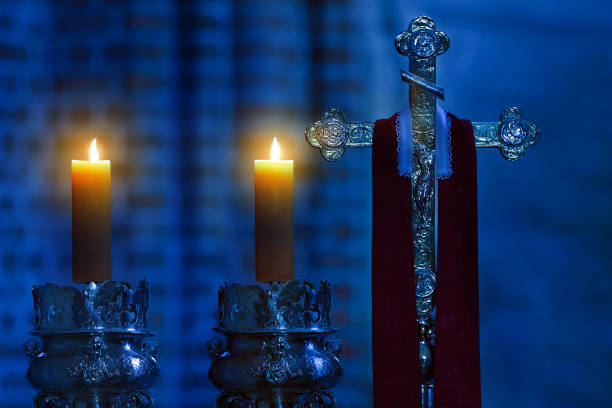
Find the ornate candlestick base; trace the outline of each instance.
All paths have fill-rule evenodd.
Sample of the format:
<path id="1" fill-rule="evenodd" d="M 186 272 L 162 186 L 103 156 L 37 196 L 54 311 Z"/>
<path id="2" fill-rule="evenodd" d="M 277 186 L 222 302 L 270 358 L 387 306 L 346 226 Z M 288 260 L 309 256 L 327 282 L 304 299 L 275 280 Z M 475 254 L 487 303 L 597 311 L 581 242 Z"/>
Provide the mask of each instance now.
<path id="1" fill-rule="evenodd" d="M 148 283 L 143 280 L 135 290 L 124 284 L 114 281 L 107 281 L 101 284 L 90 283 L 82 292 L 71 286 L 60 286 L 50 283 L 32 288 L 36 320 L 33 334 L 42 340 L 42 345 L 37 341 L 30 340 L 23 346 L 31 361 L 27 375 L 30 382 L 39 392 L 34 399 L 34 408 L 149 408 L 153 401 L 147 390 L 160 374 L 156 359 L 157 345 L 144 340 L 153 335 L 148 329 L 147 314 L 149 299 Z"/>
<path id="2" fill-rule="evenodd" d="M 224 335 L 225 339 L 214 339 L 207 344 L 214 361 L 208 374 L 213 383 L 223 391 L 217 398 L 216 408 L 330 408 L 335 406 L 333 395 L 329 390 L 337 384 L 342 375 L 339 359 L 341 345 L 340 340 L 326 338 L 337 330 L 331 327 L 330 318 L 331 295 L 328 282 L 323 282 L 317 291 L 311 283 L 299 280 L 280 283 L 272 283 L 265 286 L 231 284 L 220 287 L 218 294 L 219 306 L 219 327 L 214 329 Z"/>

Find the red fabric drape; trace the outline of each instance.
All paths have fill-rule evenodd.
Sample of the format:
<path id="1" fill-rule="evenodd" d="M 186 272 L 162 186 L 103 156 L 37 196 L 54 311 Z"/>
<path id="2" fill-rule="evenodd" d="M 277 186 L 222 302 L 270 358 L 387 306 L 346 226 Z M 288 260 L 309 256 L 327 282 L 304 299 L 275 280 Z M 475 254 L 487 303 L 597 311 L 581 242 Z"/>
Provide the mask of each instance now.
<path id="1" fill-rule="evenodd" d="M 372 158 L 373 170 L 372 306 L 374 401 L 375 408 L 420 407 L 420 376 L 419 372 L 411 218 L 411 179 L 399 176 L 397 168 L 397 139 L 395 131 L 396 114 L 390 118 L 376 121 Z M 438 191 L 438 241 L 436 354 L 434 364 L 434 403 L 436 408 L 477 408 L 481 406 L 478 317 L 477 223 L 476 173 L 476 156 L 471 122 L 451 117 L 453 175 L 449 179 L 440 181 Z"/>
<path id="2" fill-rule="evenodd" d="M 418 351 L 416 317 L 416 304 L 414 274 L 411 272 L 414 258 L 411 228 L 411 178 L 400 176 L 397 167 L 397 146 L 395 130 L 396 114 L 388 119 L 375 122 L 372 154 L 373 200 L 372 239 L 372 305 L 373 381 L 374 403 L 375 408 L 404 408 L 418 407 L 420 399 L 420 376 L 418 364 Z"/>

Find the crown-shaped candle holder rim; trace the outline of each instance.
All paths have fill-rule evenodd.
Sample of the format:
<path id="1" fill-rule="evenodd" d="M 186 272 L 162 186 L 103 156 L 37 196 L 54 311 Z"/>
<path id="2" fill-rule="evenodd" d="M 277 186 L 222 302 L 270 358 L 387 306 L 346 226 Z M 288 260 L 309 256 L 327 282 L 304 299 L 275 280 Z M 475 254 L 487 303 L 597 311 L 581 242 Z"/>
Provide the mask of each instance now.
<path id="1" fill-rule="evenodd" d="M 223 332 L 250 333 L 277 333 L 281 331 L 286 333 L 327 332 L 333 330 L 330 317 L 331 303 L 331 295 L 330 286 L 327 281 L 321 281 L 318 289 L 312 284 L 303 280 L 291 280 L 286 282 L 273 282 L 269 283 L 244 285 L 236 283 L 228 284 L 227 282 L 219 288 L 218 294 L 219 308 L 218 329 Z"/>
<path id="2" fill-rule="evenodd" d="M 141 280 L 134 290 L 129 283 L 114 281 L 107 281 L 97 284 L 92 282 L 86 285 L 82 291 L 73 286 L 64 286 L 49 282 L 42 285 L 33 285 L 32 290 L 35 313 L 35 329 L 30 333 L 38 336 L 47 335 L 105 333 L 139 334 L 145 336 L 155 335 L 148 328 L 149 285 L 146 280 Z"/>

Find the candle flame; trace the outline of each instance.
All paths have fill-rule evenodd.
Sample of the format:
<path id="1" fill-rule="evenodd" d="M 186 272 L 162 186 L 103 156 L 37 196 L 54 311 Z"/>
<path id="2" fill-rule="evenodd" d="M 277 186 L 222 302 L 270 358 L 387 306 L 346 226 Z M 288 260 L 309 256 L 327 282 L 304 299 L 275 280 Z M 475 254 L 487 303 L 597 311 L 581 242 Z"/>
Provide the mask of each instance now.
<path id="1" fill-rule="evenodd" d="M 275 136 L 272 144 L 270 156 L 272 161 L 278 161 L 280 158 L 280 148 L 277 140 Z"/>
<path id="2" fill-rule="evenodd" d="M 90 161 L 95 162 L 99 161 L 99 156 L 96 145 L 96 140 L 94 137 L 94 141 L 93 139 L 90 149 Z"/>

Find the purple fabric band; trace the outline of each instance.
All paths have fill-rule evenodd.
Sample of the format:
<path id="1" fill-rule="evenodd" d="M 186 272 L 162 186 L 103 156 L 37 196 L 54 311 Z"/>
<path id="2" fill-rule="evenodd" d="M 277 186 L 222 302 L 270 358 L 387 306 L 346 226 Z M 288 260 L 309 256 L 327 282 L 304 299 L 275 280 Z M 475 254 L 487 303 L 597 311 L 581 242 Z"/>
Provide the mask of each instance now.
<path id="1" fill-rule="evenodd" d="M 442 179 L 446 179 L 450 177 L 452 173 L 452 153 L 451 149 L 450 120 L 446 111 L 438 104 L 436 104 L 436 134 L 435 143 L 436 145 L 435 170 L 437 178 Z M 398 170 L 400 174 L 405 177 L 410 177 L 412 170 L 413 144 L 411 114 L 409 104 L 397 115 L 396 129 L 398 146 Z"/>

